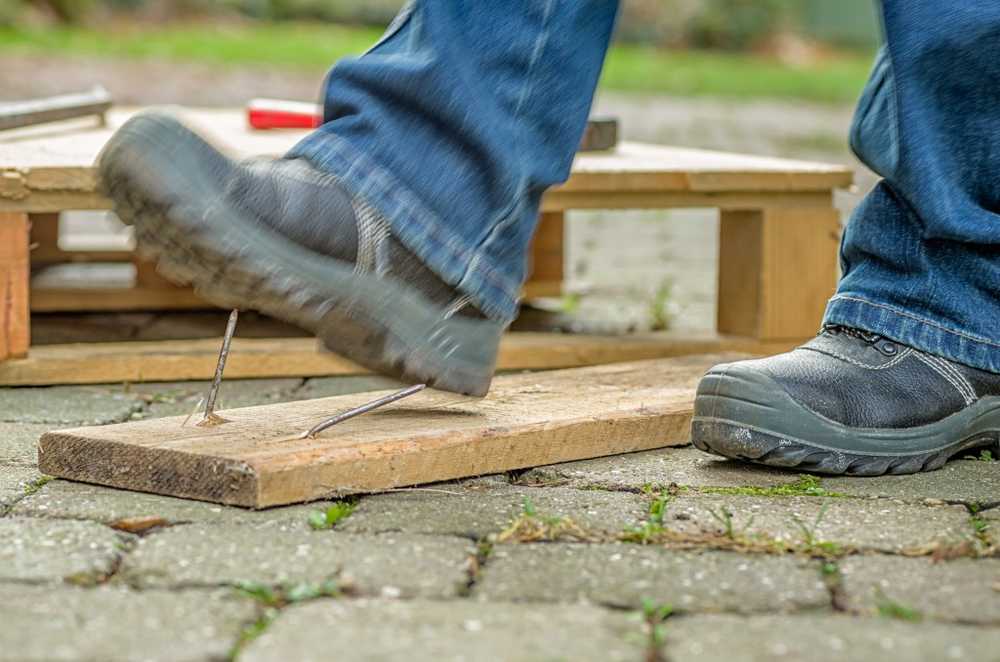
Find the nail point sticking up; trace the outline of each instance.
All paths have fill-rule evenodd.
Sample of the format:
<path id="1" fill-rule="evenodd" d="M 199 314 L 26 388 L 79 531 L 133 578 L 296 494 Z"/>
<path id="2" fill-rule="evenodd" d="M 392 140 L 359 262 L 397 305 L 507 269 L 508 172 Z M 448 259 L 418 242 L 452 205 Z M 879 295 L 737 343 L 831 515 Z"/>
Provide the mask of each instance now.
<path id="1" fill-rule="evenodd" d="M 321 422 L 297 436 L 296 439 L 310 439 L 331 427 L 346 420 L 366 413 L 420 392 L 426 388 L 426 384 L 417 384 L 354 408 L 335 415 Z"/>
<path id="2" fill-rule="evenodd" d="M 216 401 L 221 384 L 226 363 L 229 354 L 232 338 L 234 334 L 238 318 L 238 310 L 234 309 L 229 316 L 212 384 L 206 398 L 204 416 L 196 425 L 200 427 L 209 427 L 219 425 L 230 421 L 214 413 Z"/>

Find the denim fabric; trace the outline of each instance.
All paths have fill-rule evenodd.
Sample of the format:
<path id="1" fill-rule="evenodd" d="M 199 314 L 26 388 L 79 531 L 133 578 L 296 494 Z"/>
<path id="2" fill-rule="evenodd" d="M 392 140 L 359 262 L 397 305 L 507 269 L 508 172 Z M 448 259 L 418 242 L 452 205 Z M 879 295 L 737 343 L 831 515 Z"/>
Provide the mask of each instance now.
<path id="1" fill-rule="evenodd" d="M 843 277 L 827 309 L 825 322 L 855 326 L 977 368 L 1000 372 L 1000 2 L 973 0 L 883 0 L 881 10 L 886 41 L 858 107 L 851 134 L 851 144 L 858 157 L 884 178 L 860 205 L 845 230 L 841 250 Z"/>
<path id="2" fill-rule="evenodd" d="M 617 12 L 617 2 L 609 0 L 419 0 L 406 7 L 380 42 L 365 55 L 339 62 L 329 74 L 325 94 L 325 123 L 290 152 L 337 176 L 352 193 L 363 198 L 387 219 L 394 235 L 447 282 L 461 290 L 486 314 L 506 322 L 513 318 L 526 269 L 527 248 L 536 224 L 541 196 L 547 187 L 565 180 L 583 132 Z"/>

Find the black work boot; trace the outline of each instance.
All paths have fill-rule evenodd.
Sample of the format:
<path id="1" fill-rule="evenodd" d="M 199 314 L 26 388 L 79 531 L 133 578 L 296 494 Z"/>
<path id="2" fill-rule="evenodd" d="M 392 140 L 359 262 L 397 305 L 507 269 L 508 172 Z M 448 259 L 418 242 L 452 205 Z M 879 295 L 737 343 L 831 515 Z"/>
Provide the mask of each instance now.
<path id="1" fill-rule="evenodd" d="M 773 357 L 716 366 L 700 381 L 695 402 L 692 438 L 695 447 L 726 457 L 820 473 L 858 475 L 905 474 L 938 469 L 951 457 L 969 448 L 1000 446 L 1000 376 L 952 362 L 857 329 L 829 325 L 815 339 L 794 351 Z"/>
<path id="2" fill-rule="evenodd" d="M 175 281 L 192 284 L 201 296 L 224 307 L 255 309 L 315 332 L 328 348 L 378 372 L 462 394 L 485 395 L 492 379 L 503 323 L 485 317 L 469 303 L 469 299 L 445 283 L 393 237 L 386 220 L 361 200 L 352 198 L 333 176 L 317 170 L 305 159 L 258 159 L 235 163 L 167 114 L 150 112 L 131 118 L 111 139 L 99 158 L 100 181 L 122 221 L 134 225 L 138 251 L 157 260 L 159 270 Z"/>

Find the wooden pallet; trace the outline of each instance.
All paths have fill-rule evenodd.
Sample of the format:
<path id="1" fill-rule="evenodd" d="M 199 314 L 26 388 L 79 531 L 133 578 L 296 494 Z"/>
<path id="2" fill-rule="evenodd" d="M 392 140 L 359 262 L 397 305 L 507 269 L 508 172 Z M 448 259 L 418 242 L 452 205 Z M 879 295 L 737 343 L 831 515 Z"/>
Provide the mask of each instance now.
<path id="1" fill-rule="evenodd" d="M 706 368 L 734 356 L 702 356 L 499 377 L 487 398 L 479 400 L 426 391 L 404 401 L 334 426 L 314 439 L 296 439 L 296 434 L 337 412 L 366 402 L 380 394 L 356 394 L 218 412 L 230 422 L 206 428 L 183 424 L 185 416 L 50 432 L 40 439 L 39 466 L 48 475 L 128 489 L 257 508 L 499 472 L 547 464 L 688 443 L 695 386 Z"/>
<path id="2" fill-rule="evenodd" d="M 565 212 L 576 209 L 658 209 L 706 206 L 720 211 L 717 329 L 723 338 L 737 337 L 761 347 L 793 343 L 814 334 L 836 282 L 839 215 L 832 203 L 832 190 L 850 185 L 853 173 L 839 166 L 625 142 L 611 152 L 578 154 L 568 182 L 546 193 L 532 251 L 534 271 L 525 288 L 528 296 L 551 296 L 560 292 L 564 273 L 563 254 Z M 189 309 L 207 306 L 187 288 L 175 288 L 129 252 L 67 251 L 58 247 L 58 213 L 66 210 L 107 209 L 110 202 L 97 192 L 93 160 L 109 136 L 131 113 L 110 113 L 107 129 L 72 121 L 4 133 L 0 138 L 0 348 L 1 373 L 29 375 L 48 350 L 30 350 L 30 312 Z M 297 131 L 249 132 L 237 111 L 190 110 L 184 118 L 236 155 L 282 154 L 303 136 Z M 118 287 L 93 288 L 87 284 L 65 283 L 29 290 L 29 268 L 71 261 L 133 261 L 136 277 Z M 106 356 L 116 347 L 94 348 L 94 353 Z M 144 378 L 156 379 L 152 367 Z M 128 363 L 127 351 L 119 358 Z"/>

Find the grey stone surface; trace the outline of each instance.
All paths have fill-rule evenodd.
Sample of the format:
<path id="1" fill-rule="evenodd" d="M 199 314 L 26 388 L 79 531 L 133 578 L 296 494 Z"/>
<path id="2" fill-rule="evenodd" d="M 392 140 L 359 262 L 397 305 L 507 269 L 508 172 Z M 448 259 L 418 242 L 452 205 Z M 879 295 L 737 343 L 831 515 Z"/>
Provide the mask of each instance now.
<path id="1" fill-rule="evenodd" d="M 37 441 L 42 434 L 53 427 L 49 425 L 36 424 L 0 423 L 0 465 L 10 464 L 30 466 L 37 466 Z"/>
<path id="2" fill-rule="evenodd" d="M 496 545 L 474 589 L 474 595 L 486 600 L 571 602 L 582 601 L 636 608 L 646 599 L 669 604 L 679 611 L 695 612 L 708 611 L 761 612 L 827 607 L 830 601 L 816 563 L 791 556 L 745 555 L 727 552 L 696 553 L 672 551 L 660 547 L 625 544 L 514 544 Z"/>
<path id="3" fill-rule="evenodd" d="M 407 660 L 414 662 L 448 660 L 468 662 L 501 660 L 512 662 L 547 660 L 637 661 L 643 659 L 641 623 L 623 613 L 587 606 L 575 606 L 571 609 L 553 605 L 473 604 L 462 602 L 330 601 L 326 600 L 293 607 L 282 613 L 267 631 L 250 645 L 240 657 L 241 662 L 318 661 L 330 660 L 333 650 L 338 661 Z"/>
<path id="4" fill-rule="evenodd" d="M 815 542 L 834 542 L 844 547 L 897 552 L 923 549 L 936 544 L 949 544 L 969 539 L 972 535 L 965 506 L 908 504 L 896 500 L 810 497 L 771 497 L 706 495 L 680 496 L 668 503 L 665 523 L 670 529 L 724 532 L 724 526 L 715 516 L 724 517 L 724 510 L 730 512 L 734 533 L 750 537 L 757 535 L 794 543 L 805 543 L 809 530 Z"/>
<path id="5" fill-rule="evenodd" d="M 964 460 L 957 460 L 946 464 L 941 470 L 905 476 L 887 476 L 866 478 L 856 477 L 829 478 L 824 480 L 824 486 L 832 490 L 859 496 L 889 497 L 915 501 L 928 499 L 987 505 L 1000 505 L 1000 462 L 988 462 Z"/>
<path id="6" fill-rule="evenodd" d="M 390 390 L 403 388 L 402 382 L 385 377 L 374 375 L 359 375 L 355 376 L 349 376 L 308 379 L 298 396 L 304 399 L 319 398 L 371 391 Z"/>
<path id="7" fill-rule="evenodd" d="M 442 488 L 455 493 L 430 492 L 404 492 L 372 496 L 362 499 L 352 516 L 343 523 L 342 530 L 361 532 L 400 531 L 410 533 L 449 534 L 479 538 L 502 531 L 523 512 L 525 499 L 529 499 L 540 517 L 569 517 L 585 529 L 615 533 L 644 519 L 648 510 L 648 500 L 638 494 L 564 488 L 532 488 L 500 486 L 493 489 Z"/>
<path id="8" fill-rule="evenodd" d="M 302 531 L 298 527 L 269 523 L 265 524 L 196 524 L 173 527 L 141 539 L 122 565 L 120 576 L 129 583 L 143 587 L 212 586 L 249 581 L 275 585 L 296 582 L 321 582 L 339 575 L 349 580 L 365 595 L 448 597 L 460 594 L 466 582 L 468 562 L 475 549 L 469 541 L 456 538 L 404 535 L 362 536 L 329 531 Z"/>
<path id="9" fill-rule="evenodd" d="M 106 387 L 71 387 L 58 386 L 45 388 L 0 388 L 0 422 L 42 423 L 58 426 L 104 424 L 126 420 L 143 407 L 142 401 L 134 395 L 126 393 L 122 388 Z"/>
<path id="10" fill-rule="evenodd" d="M 683 486 L 712 486 L 725 487 L 778 485 L 795 481 L 797 477 L 794 473 L 726 460 L 689 447 L 670 448 L 546 466 L 530 470 L 521 477 L 521 483 L 564 484 L 575 487 L 596 485 L 616 489 L 639 489 L 646 485 L 667 486 L 673 483 Z"/>
<path id="11" fill-rule="evenodd" d="M 91 522 L 60 521 L 26 518 L 2 518 L 0 522 L 0 581 L 41 582 L 69 579 L 85 583 L 112 572 L 132 537 Z"/>
<path id="12" fill-rule="evenodd" d="M 309 513 L 330 506 L 328 501 L 256 511 L 210 503 L 117 489 L 63 480 L 55 480 L 46 484 L 34 494 L 21 499 L 12 510 L 13 514 L 26 516 L 92 520 L 109 524 L 125 518 L 160 517 L 172 524 L 213 521 L 251 523 L 280 522 L 306 530 Z"/>
<path id="13" fill-rule="evenodd" d="M 12 466 L 0 466 L 0 515 L 14 504 L 25 497 L 27 492 L 31 490 L 35 484 L 44 477 L 36 468 L 25 466 L 14 465 Z"/>
<path id="14" fill-rule="evenodd" d="M 1000 630 L 927 623 L 917 624 L 873 618 L 860 618 L 832 614 L 822 616 L 808 615 L 756 616 L 744 618 L 727 615 L 701 615 L 668 620 L 665 626 L 667 659 L 680 661 L 695 660 L 699 662 L 769 662 L 776 661 L 845 662 L 884 662 L 888 660 L 904 660 L 908 662 L 932 662 L 961 661 L 996 662 L 1000 659 Z"/>
<path id="15" fill-rule="evenodd" d="M 936 562 L 929 558 L 909 558 L 886 556 L 857 556 L 840 561 L 844 592 L 851 607 L 868 612 L 877 612 L 880 604 L 891 602 L 919 611 L 925 617 L 936 620 L 1000 625 L 1000 559 L 960 559 Z"/>
<path id="16" fill-rule="evenodd" d="M 115 662 L 140 660 L 171 662 L 215 660 L 225 659 L 245 624 L 254 619 L 255 607 L 251 601 L 237 596 L 229 590 L 166 592 L 162 591 L 135 592 L 119 587 L 78 588 L 0 585 L 0 601 L 3 605 L 3 616 L 0 620 L 0 662 L 22 662 L 26 660 Z"/>
<path id="17" fill-rule="evenodd" d="M 223 381 L 217 400 L 216 409 L 220 410 L 289 401 L 301 398 L 295 392 L 303 383 L 301 379 L 230 379 Z M 131 385 L 130 390 L 148 403 L 146 416 L 155 417 L 187 415 L 192 413 L 209 388 L 210 382 L 193 381 L 189 382 L 159 382 Z"/>

